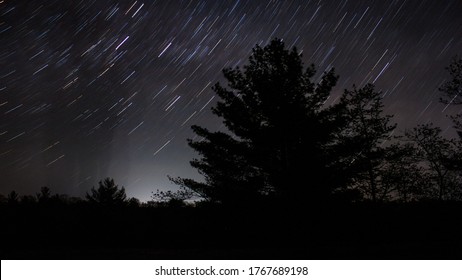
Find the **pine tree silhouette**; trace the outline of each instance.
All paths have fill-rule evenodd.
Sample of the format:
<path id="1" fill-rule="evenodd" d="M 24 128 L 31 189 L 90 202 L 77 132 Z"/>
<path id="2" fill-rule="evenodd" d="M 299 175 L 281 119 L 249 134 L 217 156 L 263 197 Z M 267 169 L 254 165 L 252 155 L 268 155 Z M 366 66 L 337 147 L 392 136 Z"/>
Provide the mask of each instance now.
<path id="1" fill-rule="evenodd" d="M 127 198 L 124 187 L 120 188 L 115 184 L 114 180 L 110 178 L 107 178 L 99 182 L 99 188 L 92 187 L 90 194 L 86 192 L 86 198 L 89 202 L 104 206 L 119 206 L 125 204 Z"/>
<path id="2" fill-rule="evenodd" d="M 316 72 L 313 65 L 304 68 L 299 51 L 295 48 L 287 51 L 282 40 L 275 39 L 264 47 L 257 46 L 253 49 L 248 64 L 242 68 L 226 69 L 222 72 L 229 83 L 227 88 L 218 83 L 212 88 L 221 99 L 212 110 L 215 115 L 222 117 L 228 132 L 212 132 L 203 127 L 193 126 L 193 131 L 202 139 L 198 141 L 188 140 L 189 145 L 200 154 L 201 158 L 195 159 L 190 163 L 205 177 L 205 182 L 198 182 L 190 179 L 176 178 L 174 182 L 191 189 L 210 200 L 224 202 L 235 202 L 252 201 L 266 195 L 273 195 L 285 200 L 318 200 L 329 195 L 331 190 L 326 181 L 331 176 L 326 159 L 324 147 L 332 138 L 333 133 L 337 130 L 335 115 L 332 107 L 323 106 L 338 78 L 332 69 L 322 75 L 318 84 L 312 81 Z"/>

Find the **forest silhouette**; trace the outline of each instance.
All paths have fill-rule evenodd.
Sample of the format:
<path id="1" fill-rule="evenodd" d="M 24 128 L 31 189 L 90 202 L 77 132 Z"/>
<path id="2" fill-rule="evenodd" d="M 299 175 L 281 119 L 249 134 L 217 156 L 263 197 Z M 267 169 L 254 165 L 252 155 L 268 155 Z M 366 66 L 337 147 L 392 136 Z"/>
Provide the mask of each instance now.
<path id="1" fill-rule="evenodd" d="M 212 111 L 226 126 L 222 131 L 211 131 L 204 127 L 192 126 L 196 140 L 187 139 L 188 145 L 199 154 L 190 164 L 204 177 L 202 181 L 177 177 L 169 178 L 179 186 L 179 191 L 154 191 L 151 201 L 141 203 L 137 198 L 127 198 L 124 187 L 119 187 L 110 177 L 101 181 L 81 198 L 52 193 L 50 188 L 43 186 L 36 195 L 21 195 L 14 191 L 0 197 L 2 236 L 5 243 L 1 259 L 21 258 L 108 259 L 181 258 L 336 259 L 445 259 L 462 257 L 462 230 L 460 226 L 462 211 L 462 115 L 449 116 L 458 139 L 443 138 L 442 129 L 428 122 L 399 133 L 391 115 L 385 115 L 382 94 L 371 84 L 344 90 L 335 103 L 325 104 L 338 80 L 333 67 L 318 75 L 314 65 L 304 66 L 301 53 L 295 48 L 287 49 L 282 40 L 275 39 L 266 46 L 254 48 L 246 66 L 222 70 L 227 84 L 216 83 L 212 89 L 220 99 Z M 439 88 L 442 102 L 452 106 L 462 106 L 462 58 L 455 57 L 447 68 L 449 79 Z"/>

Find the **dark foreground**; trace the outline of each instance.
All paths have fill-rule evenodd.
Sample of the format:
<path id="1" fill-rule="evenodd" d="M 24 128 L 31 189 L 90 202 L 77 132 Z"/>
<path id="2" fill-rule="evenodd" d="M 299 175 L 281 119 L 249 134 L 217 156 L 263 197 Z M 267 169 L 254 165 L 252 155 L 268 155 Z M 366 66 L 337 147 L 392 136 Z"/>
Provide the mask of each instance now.
<path id="1" fill-rule="evenodd" d="M 308 208 L 304 207 L 267 207 L 238 208 L 226 209 L 214 206 L 190 208 L 100 208 L 88 205 L 46 206 L 41 205 L 23 206 L 3 206 L 1 210 L 1 259 L 462 259 L 462 203 L 427 203 L 374 205 L 366 204 Z"/>

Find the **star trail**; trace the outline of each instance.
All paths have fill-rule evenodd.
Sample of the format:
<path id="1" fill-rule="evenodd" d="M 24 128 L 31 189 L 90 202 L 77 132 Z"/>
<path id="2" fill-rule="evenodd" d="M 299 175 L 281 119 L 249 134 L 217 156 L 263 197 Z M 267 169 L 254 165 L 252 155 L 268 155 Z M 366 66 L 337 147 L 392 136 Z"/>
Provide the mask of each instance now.
<path id="1" fill-rule="evenodd" d="M 387 113 L 394 114 L 400 132 L 419 123 L 433 122 L 441 126 L 448 136 L 452 135 L 451 124 L 445 116 L 461 109 L 438 103 L 438 88 L 448 77 L 444 69 L 455 55 L 462 55 L 462 2 L 458 0 L 332 1 L 325 0 L 278 1 L 235 0 L 231 1 L 48 1 L 2 0 L 0 4 L 0 170 L 2 194 L 14 190 L 24 194 L 36 192 L 42 186 L 48 186 L 55 192 L 81 196 L 104 177 L 113 177 L 118 184 L 126 187 L 128 195 L 147 200 L 152 190 L 173 188 L 166 175 L 199 178 L 188 162 L 196 155 L 187 145 L 186 139 L 195 137 L 189 126 L 195 123 L 216 131 L 224 126 L 209 110 L 218 101 L 210 87 L 222 79 L 222 68 L 243 66 L 255 44 L 266 45 L 273 37 L 282 38 L 288 47 L 296 46 L 302 54 L 305 65 L 314 63 L 319 73 L 334 67 L 341 80 L 326 103 L 331 105 L 345 88 L 373 83 L 382 91 Z"/>

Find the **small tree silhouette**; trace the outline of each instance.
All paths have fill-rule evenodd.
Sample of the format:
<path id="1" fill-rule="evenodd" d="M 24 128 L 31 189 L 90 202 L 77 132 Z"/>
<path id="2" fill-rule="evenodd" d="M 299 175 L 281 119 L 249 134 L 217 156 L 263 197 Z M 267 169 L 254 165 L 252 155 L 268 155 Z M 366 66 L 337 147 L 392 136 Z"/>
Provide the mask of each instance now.
<path id="1" fill-rule="evenodd" d="M 44 186 L 45 187 L 41 187 L 40 191 L 41 192 L 36 194 L 39 203 L 46 203 L 50 201 L 51 195 L 51 191 L 48 187 Z"/>
<path id="2" fill-rule="evenodd" d="M 10 205 L 15 205 L 19 203 L 19 194 L 15 191 L 14 190 L 10 192 L 7 197 L 7 203 Z"/>
<path id="3" fill-rule="evenodd" d="M 107 177 L 104 181 L 100 181 L 98 189 L 92 187 L 90 194 L 86 192 L 86 199 L 91 203 L 98 204 L 104 206 L 118 206 L 123 205 L 127 202 L 127 197 L 125 192 L 125 188 L 123 187 L 119 189 L 118 185 L 115 184 L 113 179 Z"/>
<path id="4" fill-rule="evenodd" d="M 134 197 L 127 199 L 127 206 L 134 208 L 137 208 L 141 206 L 141 204 L 140 200 Z"/>

